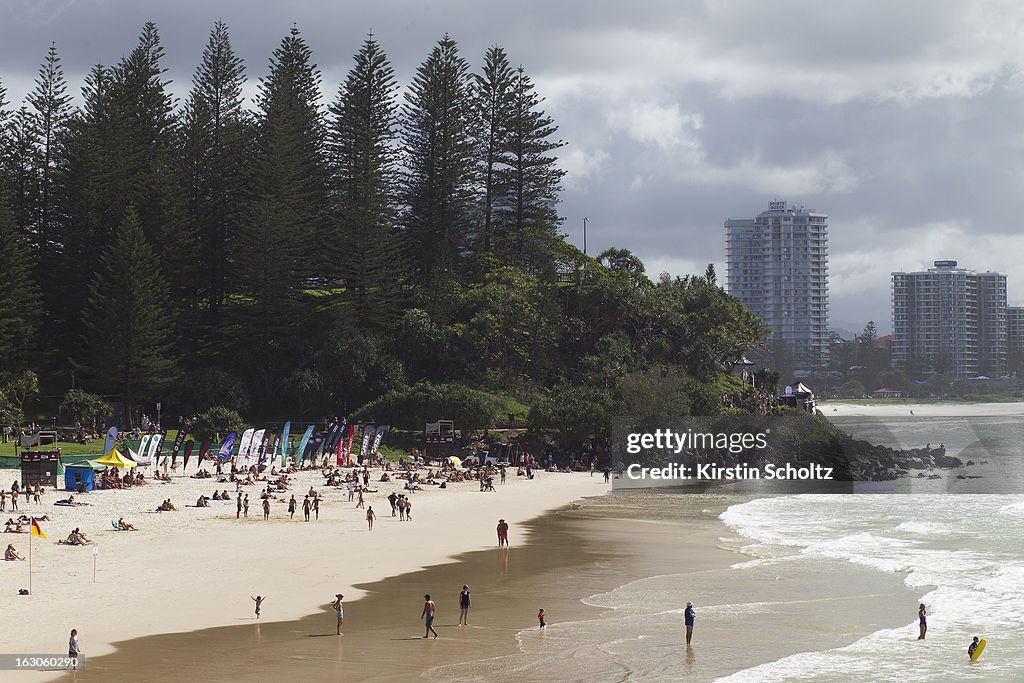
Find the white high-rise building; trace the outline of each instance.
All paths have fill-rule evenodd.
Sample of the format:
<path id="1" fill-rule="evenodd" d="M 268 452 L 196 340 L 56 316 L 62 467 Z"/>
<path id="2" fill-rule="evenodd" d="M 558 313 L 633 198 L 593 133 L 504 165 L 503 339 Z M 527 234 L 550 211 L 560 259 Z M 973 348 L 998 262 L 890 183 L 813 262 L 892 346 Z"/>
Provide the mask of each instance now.
<path id="1" fill-rule="evenodd" d="M 768 209 L 754 218 L 731 218 L 726 220 L 727 291 L 761 318 L 772 329 L 772 339 L 782 341 L 792 353 L 795 370 L 807 372 L 827 364 L 829 346 L 828 319 L 828 214 L 806 210 L 803 206 L 790 206 L 784 201 L 771 201 Z"/>
<path id="2" fill-rule="evenodd" d="M 993 272 L 980 273 L 957 267 L 956 260 L 934 261 L 934 267 L 925 271 L 892 273 L 892 303 L 894 339 L 891 347 L 893 366 L 924 372 L 933 371 L 951 375 L 955 378 L 967 378 L 982 375 L 993 377 L 1005 374 L 1007 355 L 1007 306 L 1006 275 Z"/>

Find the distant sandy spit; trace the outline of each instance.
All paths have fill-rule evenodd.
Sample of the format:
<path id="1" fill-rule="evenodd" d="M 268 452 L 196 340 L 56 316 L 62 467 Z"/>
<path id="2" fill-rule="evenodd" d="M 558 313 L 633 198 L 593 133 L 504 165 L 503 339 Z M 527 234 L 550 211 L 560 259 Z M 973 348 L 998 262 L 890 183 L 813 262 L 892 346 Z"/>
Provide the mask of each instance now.
<path id="1" fill-rule="evenodd" d="M 950 402 L 909 403 L 875 405 L 855 403 L 826 403 L 818 403 L 818 407 L 826 417 L 837 416 L 903 417 L 911 415 L 925 417 L 960 417 L 1007 416 L 1024 415 L 1024 402 L 1004 403 L 972 403 Z"/>
<path id="2" fill-rule="evenodd" d="M 50 515 L 41 525 L 48 538 L 32 538 L 32 596 L 18 596 L 18 590 L 29 586 L 29 562 L 0 562 L 0 589 L 7 619 L 0 633 L 0 653 L 66 655 L 69 630 L 77 627 L 84 657 L 112 652 L 114 642 L 141 636 L 238 624 L 254 620 L 252 595 L 265 595 L 261 620 L 290 620 L 322 610 L 340 592 L 347 602 L 361 597 L 355 586 L 450 561 L 454 555 L 495 546 L 498 518 L 504 518 L 511 526 L 509 537 L 513 546 L 526 540 L 518 524 L 587 496 L 603 495 L 610 489 L 600 474 L 538 472 L 531 482 L 510 470 L 507 484 L 495 484 L 496 493 L 480 492 L 478 482 L 468 481 L 411 493 L 412 521 L 404 522 L 392 516 L 387 494 L 404 491 L 401 483 L 379 483 L 380 469 L 373 470 L 365 504 L 379 516 L 372 532 L 367 530 L 366 510 L 356 508 L 344 489 L 327 488 L 318 469 L 292 474 L 293 490 L 273 499 L 269 521 L 264 521 L 259 493 L 265 485 L 244 487 L 250 498 L 249 518 L 236 519 L 236 502 L 210 501 L 210 508 L 191 507 L 200 495 L 226 489 L 234 497 L 234 484 L 173 474 L 171 484 L 151 483 L 131 490 L 101 491 L 74 497 L 89 504 L 78 508 L 53 505 L 68 493 L 47 488 L 40 505 L 26 506 L 21 499 L 19 514 Z M 311 486 L 323 495 L 319 521 L 303 522 L 302 501 Z M 95 581 L 93 548 L 56 545 L 77 526 L 97 545 Z M 27 557 L 28 534 L 3 534 L 1 538 Z M 110 521 L 122 516 L 140 530 L 115 532 Z M 17 470 L 0 470 L 0 486 L 9 490 Z M 51 680 L 55 673 L 19 673 L 19 680 Z M 289 519 L 287 501 L 293 492 L 299 504 L 294 519 Z M 167 497 L 179 510 L 175 512 L 154 512 Z M 3 519 L 13 515 L 9 501 Z"/>

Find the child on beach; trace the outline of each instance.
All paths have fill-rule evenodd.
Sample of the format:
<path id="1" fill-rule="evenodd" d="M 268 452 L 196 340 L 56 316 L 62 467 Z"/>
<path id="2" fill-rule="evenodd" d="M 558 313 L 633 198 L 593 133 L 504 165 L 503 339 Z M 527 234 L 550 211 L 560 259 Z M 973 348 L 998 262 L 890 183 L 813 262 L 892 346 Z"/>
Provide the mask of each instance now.
<path id="1" fill-rule="evenodd" d="M 260 618 L 262 602 L 266 599 L 266 596 L 257 595 L 256 597 L 250 596 L 255 603 L 255 615 L 258 620 Z"/>
<path id="2" fill-rule="evenodd" d="M 539 622 L 539 629 L 542 630 L 546 628 L 546 621 L 545 612 L 543 608 L 541 608 L 538 613 L 537 617 Z"/>

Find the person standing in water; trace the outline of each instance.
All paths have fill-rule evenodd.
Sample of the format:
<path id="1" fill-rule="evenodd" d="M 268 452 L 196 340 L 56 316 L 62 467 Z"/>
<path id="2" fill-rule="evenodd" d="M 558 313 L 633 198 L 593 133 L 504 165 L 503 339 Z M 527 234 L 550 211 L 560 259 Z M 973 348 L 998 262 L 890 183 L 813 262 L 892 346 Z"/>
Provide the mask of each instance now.
<path id="1" fill-rule="evenodd" d="M 261 611 L 261 607 L 263 602 L 266 598 L 266 596 L 256 595 L 258 596 L 250 596 L 255 603 L 255 615 L 258 620 L 260 617 Z"/>
<path id="2" fill-rule="evenodd" d="M 336 619 L 337 635 L 344 635 L 341 631 L 344 619 L 343 602 L 342 604 L 343 594 L 336 594 L 336 599 L 332 602 L 332 606 L 336 613 Z"/>
<path id="3" fill-rule="evenodd" d="M 926 613 L 926 608 L 923 603 L 919 605 L 918 615 L 919 617 L 919 635 L 918 639 L 921 640 L 925 639 L 927 630 Z"/>
<path id="4" fill-rule="evenodd" d="M 431 599 L 431 595 L 427 594 L 424 597 L 425 600 L 423 610 L 421 614 L 421 619 L 425 619 L 426 631 L 423 637 L 425 640 L 431 632 L 433 634 L 435 640 L 438 636 L 432 625 L 436 610 L 436 605 Z"/>
<path id="5" fill-rule="evenodd" d="M 695 612 L 692 602 L 688 601 L 684 614 L 684 622 L 686 629 L 686 644 L 690 646 L 695 619 Z"/>
<path id="6" fill-rule="evenodd" d="M 509 526 L 504 519 L 500 519 L 496 528 L 499 548 L 504 546 L 508 547 L 508 532 Z"/>
<path id="7" fill-rule="evenodd" d="M 468 626 L 468 612 L 471 607 L 471 601 L 470 592 L 467 585 L 463 585 L 459 598 L 460 618 L 459 626 Z"/>
<path id="8" fill-rule="evenodd" d="M 542 630 L 546 629 L 546 619 L 545 610 L 542 608 L 540 608 L 537 616 L 539 623 L 539 629 Z"/>

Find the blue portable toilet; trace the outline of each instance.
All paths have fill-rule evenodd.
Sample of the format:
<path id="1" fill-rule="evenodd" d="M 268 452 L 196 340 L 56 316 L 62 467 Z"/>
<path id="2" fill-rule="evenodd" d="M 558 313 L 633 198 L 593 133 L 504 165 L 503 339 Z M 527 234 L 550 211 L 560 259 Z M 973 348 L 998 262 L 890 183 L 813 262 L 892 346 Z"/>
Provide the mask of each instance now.
<path id="1" fill-rule="evenodd" d="M 92 491 L 94 487 L 94 474 L 97 469 L 106 469 L 101 465 L 95 465 L 88 460 L 65 465 L 65 490 L 75 492 L 88 491 Z"/>

